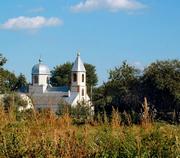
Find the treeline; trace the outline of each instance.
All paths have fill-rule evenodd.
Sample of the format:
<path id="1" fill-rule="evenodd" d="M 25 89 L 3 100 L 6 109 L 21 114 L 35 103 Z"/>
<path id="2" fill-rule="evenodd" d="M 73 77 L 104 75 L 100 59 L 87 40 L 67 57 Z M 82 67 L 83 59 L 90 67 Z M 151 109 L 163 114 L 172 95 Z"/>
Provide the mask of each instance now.
<path id="1" fill-rule="evenodd" d="M 168 60 L 166 61 L 157 61 L 151 64 L 146 68 L 142 71 L 141 71 L 130 65 L 125 62 L 120 66 L 113 69 L 109 72 L 109 77 L 108 81 L 101 86 L 94 89 L 93 101 L 95 108 L 96 113 L 102 112 L 106 111 L 107 114 L 111 114 L 113 107 L 121 112 L 127 112 L 131 117 L 134 122 L 139 122 L 139 115 L 141 112 L 143 107 L 142 104 L 145 96 L 147 98 L 148 102 L 149 111 L 151 115 L 152 119 L 167 120 L 165 121 L 180 123 L 180 60 Z"/>
<path id="2" fill-rule="evenodd" d="M 152 119 L 156 119 L 179 123 L 180 121 L 180 60 L 167 60 L 165 61 L 157 61 L 152 63 L 148 66 L 142 71 L 129 64 L 125 61 L 120 66 L 116 67 L 109 72 L 109 77 L 107 82 L 100 86 L 96 87 L 98 80 L 95 66 L 86 63 L 85 66 L 87 73 L 87 78 L 88 94 L 92 97 L 93 101 L 93 105 L 95 108 L 95 116 L 102 115 L 105 113 L 110 118 L 113 108 L 117 110 L 121 113 L 127 113 L 131 118 L 132 122 L 137 123 L 139 122 L 142 114 L 144 98 L 147 98 L 148 106 L 150 114 Z M 15 74 L 4 69 L 3 66 L 7 60 L 0 54 L 0 77 L 1 81 L 0 86 L 0 93 L 7 93 L 12 91 L 16 91 L 20 89 L 27 89 L 27 82 L 24 75 L 15 76 Z M 62 65 L 58 65 L 50 72 L 52 73 L 51 82 L 52 86 L 61 86 L 63 85 L 70 86 L 70 77 L 71 73 L 72 63 L 68 62 Z"/>

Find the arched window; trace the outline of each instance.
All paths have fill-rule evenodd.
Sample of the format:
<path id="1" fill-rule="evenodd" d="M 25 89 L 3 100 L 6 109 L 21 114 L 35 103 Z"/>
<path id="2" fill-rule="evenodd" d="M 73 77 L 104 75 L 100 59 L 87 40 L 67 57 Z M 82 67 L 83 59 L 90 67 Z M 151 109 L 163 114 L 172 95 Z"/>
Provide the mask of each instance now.
<path id="1" fill-rule="evenodd" d="M 84 96 L 84 89 L 82 89 L 82 96 Z"/>
<path id="2" fill-rule="evenodd" d="M 77 74 L 75 72 L 73 75 L 73 82 L 77 82 Z"/>
<path id="3" fill-rule="evenodd" d="M 82 82 L 84 82 L 85 78 L 84 74 L 82 74 Z"/>
<path id="4" fill-rule="evenodd" d="M 38 84 L 39 80 L 37 75 L 36 74 L 33 78 L 35 84 Z"/>

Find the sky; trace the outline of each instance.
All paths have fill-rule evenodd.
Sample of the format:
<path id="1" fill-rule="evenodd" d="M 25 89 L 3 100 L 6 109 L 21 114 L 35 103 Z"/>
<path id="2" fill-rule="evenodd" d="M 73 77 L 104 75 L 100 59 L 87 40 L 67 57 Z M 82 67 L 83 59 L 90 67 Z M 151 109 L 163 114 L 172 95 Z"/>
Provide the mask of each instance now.
<path id="1" fill-rule="evenodd" d="M 34 64 L 38 63 L 38 58 L 42 57 L 43 62 L 49 66 L 51 70 L 57 65 L 62 64 L 68 61 L 72 62 L 75 60 L 77 52 L 81 52 L 81 57 L 84 62 L 89 63 L 96 66 L 99 81 L 99 85 L 108 80 L 108 71 L 116 66 L 120 66 L 125 59 L 129 64 L 133 65 L 140 69 L 142 69 L 151 63 L 157 60 L 176 59 L 180 59 L 180 0 L 12 0 L 2 0 L 0 3 L 0 51 L 8 60 L 5 67 L 11 71 L 15 72 L 17 75 L 21 73 L 25 74 L 29 82 L 31 77 L 31 70 Z"/>

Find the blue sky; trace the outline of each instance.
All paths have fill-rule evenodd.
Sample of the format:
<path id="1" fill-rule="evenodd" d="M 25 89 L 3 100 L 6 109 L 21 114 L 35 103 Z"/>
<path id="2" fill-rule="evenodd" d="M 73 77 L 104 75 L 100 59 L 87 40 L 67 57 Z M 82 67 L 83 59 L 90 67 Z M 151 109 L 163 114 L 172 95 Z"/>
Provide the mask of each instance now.
<path id="1" fill-rule="evenodd" d="M 58 64 L 62 64 L 67 61 L 74 62 L 77 51 L 80 51 L 83 61 L 92 64 L 96 66 L 99 79 L 99 84 L 107 80 L 109 70 L 121 64 L 123 60 L 127 60 L 129 63 L 141 68 L 156 60 L 180 58 L 180 0 L 52 0 L 2 0 L 0 3 L 0 52 L 9 60 L 5 67 L 17 74 L 21 72 L 30 80 L 31 68 L 38 60 L 41 54 L 44 61 L 51 69 Z"/>

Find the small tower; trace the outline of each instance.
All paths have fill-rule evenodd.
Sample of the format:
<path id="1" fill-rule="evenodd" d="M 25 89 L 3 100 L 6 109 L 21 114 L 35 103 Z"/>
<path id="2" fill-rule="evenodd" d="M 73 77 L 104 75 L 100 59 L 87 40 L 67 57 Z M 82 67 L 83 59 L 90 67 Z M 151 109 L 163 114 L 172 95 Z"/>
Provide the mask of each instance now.
<path id="1" fill-rule="evenodd" d="M 78 53 L 71 72 L 71 92 L 74 92 L 79 93 L 79 100 L 82 101 L 80 100 L 85 100 L 87 98 L 87 94 L 86 79 L 86 70 L 82 61 L 80 57 L 80 53 Z"/>
<path id="2" fill-rule="evenodd" d="M 39 63 L 33 66 L 32 71 L 32 85 L 45 86 L 47 86 L 49 84 L 50 72 L 50 71 L 47 65 L 43 64 L 41 59 L 39 59 Z"/>

